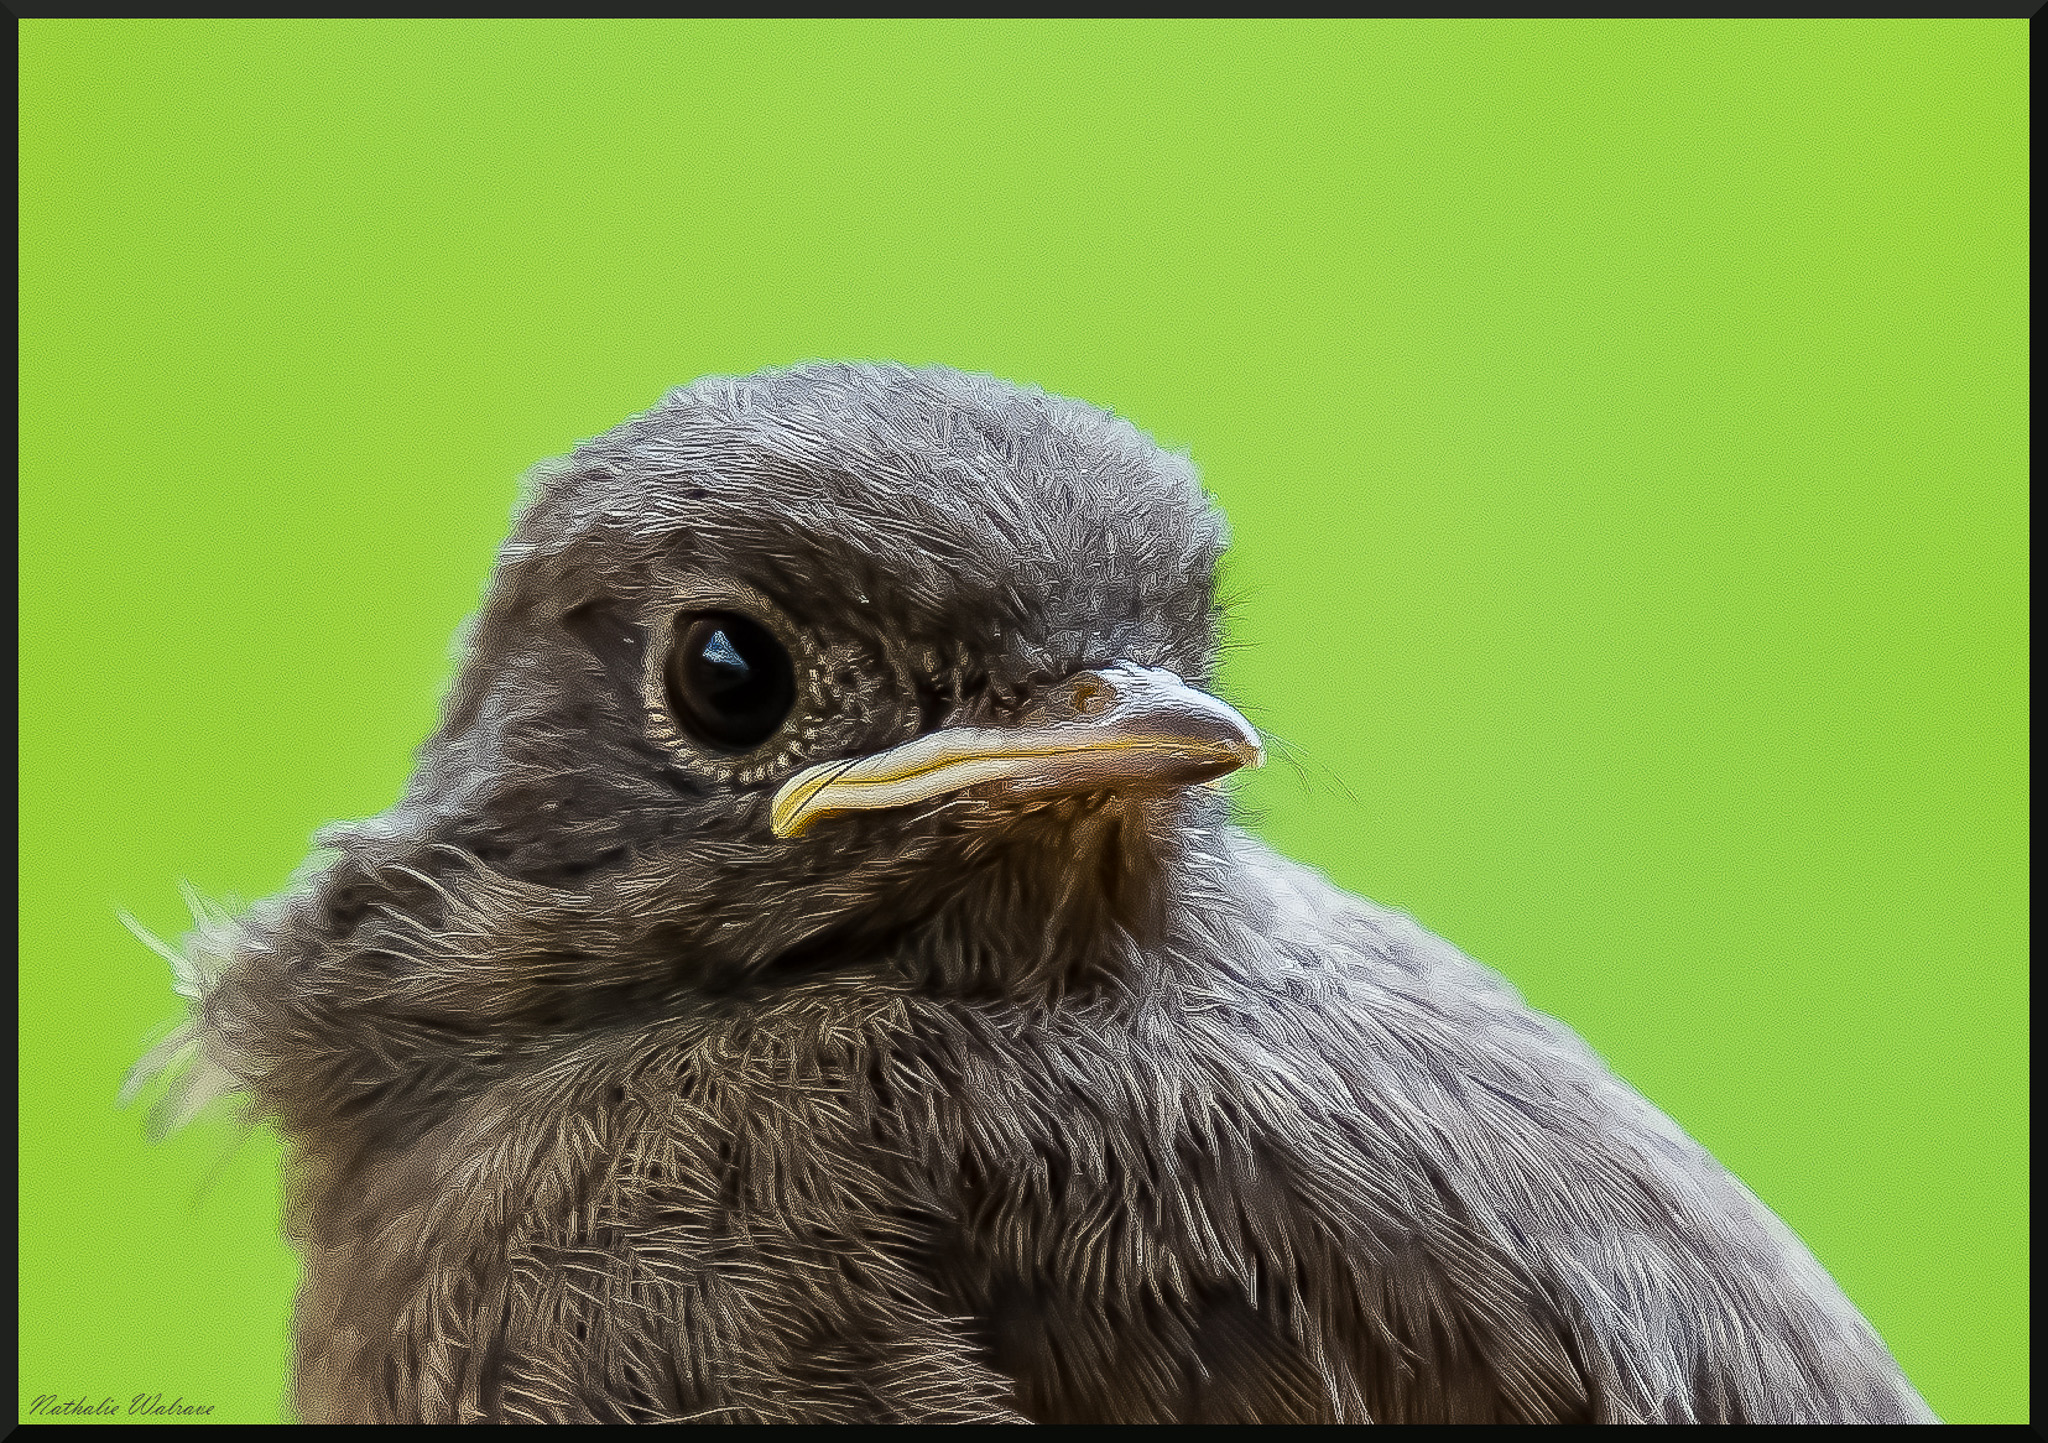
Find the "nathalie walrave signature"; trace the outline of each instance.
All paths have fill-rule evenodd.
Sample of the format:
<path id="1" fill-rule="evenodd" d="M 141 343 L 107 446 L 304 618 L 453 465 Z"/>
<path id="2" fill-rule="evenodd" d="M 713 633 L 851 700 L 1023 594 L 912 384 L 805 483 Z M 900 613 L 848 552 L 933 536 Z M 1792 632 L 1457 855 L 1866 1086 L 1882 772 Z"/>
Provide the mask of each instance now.
<path id="1" fill-rule="evenodd" d="M 204 1416 L 213 1413 L 213 1404 L 188 1403 L 180 1396 L 167 1401 L 162 1393 L 137 1393 L 124 1408 L 112 1397 L 95 1400 L 83 1396 L 66 1400 L 54 1394 L 38 1395 L 26 1411 L 33 1416 L 139 1417 L 148 1416 Z"/>

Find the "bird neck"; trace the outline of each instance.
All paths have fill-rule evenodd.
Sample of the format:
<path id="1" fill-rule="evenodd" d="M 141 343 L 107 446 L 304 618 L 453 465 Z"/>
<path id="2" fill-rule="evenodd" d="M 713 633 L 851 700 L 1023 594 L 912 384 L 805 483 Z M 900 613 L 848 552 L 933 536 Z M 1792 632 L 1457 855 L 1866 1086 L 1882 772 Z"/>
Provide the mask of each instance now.
<path id="1" fill-rule="evenodd" d="M 446 848 L 344 858 L 281 905 L 250 914 L 203 1006 L 208 1047 L 294 1135 L 342 1134 L 362 1142 L 403 1142 L 509 1074 L 599 1035 L 659 1024 L 701 1011 L 774 1006 L 780 994 L 838 972 L 923 995 L 1042 1007 L 1124 990 L 1151 965 L 1183 887 L 1178 878 L 1205 831 L 1202 816 L 1107 804 L 1048 814 L 954 839 L 951 866 L 932 855 L 881 904 L 837 910 L 800 892 L 760 914 L 753 946 L 738 950 L 706 945 L 703 916 L 623 904 L 621 895 L 560 890 L 508 877 Z"/>

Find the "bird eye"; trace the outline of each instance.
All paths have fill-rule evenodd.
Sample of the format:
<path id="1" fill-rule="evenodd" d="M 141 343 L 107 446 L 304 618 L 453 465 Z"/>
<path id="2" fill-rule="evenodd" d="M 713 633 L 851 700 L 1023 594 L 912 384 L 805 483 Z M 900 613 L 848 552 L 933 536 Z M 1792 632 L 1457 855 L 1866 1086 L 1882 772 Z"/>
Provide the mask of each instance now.
<path id="1" fill-rule="evenodd" d="M 717 750 L 736 752 L 750 749 L 770 737 L 788 716 L 795 699 L 794 671 L 788 653 L 765 627 L 738 613 L 685 613 L 676 619 L 676 642 L 667 661 L 666 688 L 671 711 L 682 728 L 698 741 Z"/>

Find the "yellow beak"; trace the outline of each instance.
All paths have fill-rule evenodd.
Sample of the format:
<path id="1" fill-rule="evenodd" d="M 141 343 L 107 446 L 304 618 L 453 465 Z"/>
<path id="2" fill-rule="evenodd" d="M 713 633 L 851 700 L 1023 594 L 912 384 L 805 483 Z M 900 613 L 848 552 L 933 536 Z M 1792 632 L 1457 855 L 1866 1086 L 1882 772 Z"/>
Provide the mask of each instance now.
<path id="1" fill-rule="evenodd" d="M 830 815 L 903 806 L 993 783 L 1007 795 L 1054 795 L 1097 790 L 1165 790 L 1210 780 L 1242 767 L 1258 767 L 1265 757 L 1257 732 L 1235 709 L 1168 672 L 1120 662 L 1068 678 L 1047 702 L 1056 720 L 1015 727 L 950 729 L 929 733 L 875 755 L 816 764 L 789 778 L 772 799 L 771 824 L 777 837 L 792 837 Z"/>

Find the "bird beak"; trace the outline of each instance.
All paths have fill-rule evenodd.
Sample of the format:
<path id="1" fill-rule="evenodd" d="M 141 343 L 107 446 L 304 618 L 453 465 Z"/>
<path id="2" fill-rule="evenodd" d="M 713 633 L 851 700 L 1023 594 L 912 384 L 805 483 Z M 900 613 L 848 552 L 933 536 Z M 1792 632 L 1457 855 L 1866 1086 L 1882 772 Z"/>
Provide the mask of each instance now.
<path id="1" fill-rule="evenodd" d="M 955 728 L 932 732 L 878 754 L 814 765 L 789 778 L 772 799 L 771 826 L 779 837 L 797 836 L 820 818 L 843 813 L 900 807 L 991 783 L 1007 796 L 1048 796 L 1100 790 L 1166 790 L 1211 780 L 1242 767 L 1258 767 L 1265 757 L 1257 732 L 1234 708 L 1167 671 L 1122 662 L 1068 677 L 1046 701 L 1046 720 L 999 728 Z"/>

